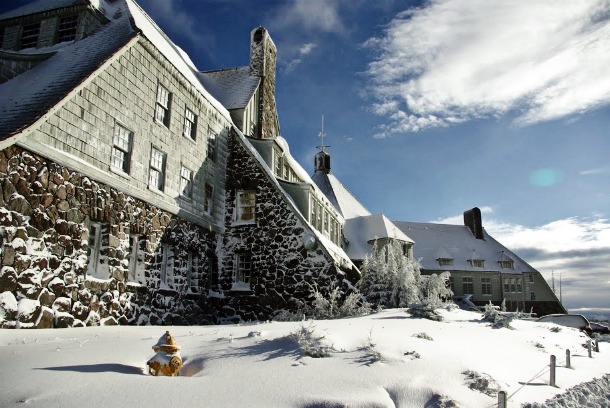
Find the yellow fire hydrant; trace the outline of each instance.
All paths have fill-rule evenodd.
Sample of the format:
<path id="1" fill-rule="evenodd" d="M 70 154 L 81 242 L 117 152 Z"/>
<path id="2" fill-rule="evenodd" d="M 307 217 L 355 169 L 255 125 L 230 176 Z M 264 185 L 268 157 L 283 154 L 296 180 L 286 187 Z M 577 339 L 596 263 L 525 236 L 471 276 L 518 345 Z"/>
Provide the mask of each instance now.
<path id="1" fill-rule="evenodd" d="M 147 363 L 150 375 L 159 376 L 177 376 L 183 364 L 179 351 L 180 347 L 176 345 L 176 341 L 169 331 L 165 333 L 152 348 L 156 353 Z"/>

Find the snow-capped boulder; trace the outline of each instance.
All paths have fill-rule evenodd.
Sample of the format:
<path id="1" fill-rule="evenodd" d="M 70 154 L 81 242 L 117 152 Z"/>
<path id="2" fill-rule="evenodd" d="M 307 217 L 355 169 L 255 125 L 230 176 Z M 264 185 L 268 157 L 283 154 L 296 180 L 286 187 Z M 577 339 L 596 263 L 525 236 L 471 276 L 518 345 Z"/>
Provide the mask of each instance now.
<path id="1" fill-rule="evenodd" d="M 100 320 L 100 325 L 103 326 L 114 326 L 118 325 L 118 323 L 117 319 L 112 316 L 110 316 Z"/>
<path id="2" fill-rule="evenodd" d="M 1 288 L 7 291 L 13 291 L 18 288 L 17 279 L 17 274 L 13 267 L 5 266 L 0 269 L 0 288 Z"/>
<path id="3" fill-rule="evenodd" d="M 72 307 L 72 313 L 75 317 L 75 318 L 80 320 L 84 320 L 88 317 L 89 308 L 83 304 L 79 301 L 75 301 Z"/>
<path id="4" fill-rule="evenodd" d="M 41 306 L 38 314 L 35 320 L 35 324 L 34 324 L 37 329 L 49 328 L 53 328 L 54 312 L 49 307 Z"/>
<path id="5" fill-rule="evenodd" d="M 16 299 L 13 293 L 8 291 L 4 291 L 6 292 L 0 293 L 0 321 L 12 321 L 16 319 L 18 310 L 18 304 Z"/>
<path id="6" fill-rule="evenodd" d="M 59 312 L 70 312 L 70 311 L 72 307 L 72 301 L 70 298 L 64 297 L 58 297 L 53 303 L 52 308 L 56 313 Z"/>
<path id="7" fill-rule="evenodd" d="M 37 312 L 40 307 L 40 301 L 36 300 L 24 298 L 18 301 L 17 320 L 21 323 L 33 323 Z"/>
<path id="8" fill-rule="evenodd" d="M 100 324 L 100 315 L 93 311 L 89 311 L 89 313 L 87 317 L 84 322 L 86 326 L 99 326 Z"/>
<path id="9" fill-rule="evenodd" d="M 47 288 L 43 288 L 38 298 L 38 299 L 42 306 L 51 307 L 56 298 L 56 295 L 48 290 Z"/>
<path id="10" fill-rule="evenodd" d="M 54 317 L 55 328 L 68 328 L 72 327 L 75 319 L 73 318 L 75 317 L 70 314 L 65 312 L 55 312 Z"/>
<path id="11" fill-rule="evenodd" d="M 63 294 L 65 289 L 65 285 L 64 281 L 60 278 L 56 277 L 51 280 L 47 286 L 51 291 L 57 295 L 61 295 Z"/>

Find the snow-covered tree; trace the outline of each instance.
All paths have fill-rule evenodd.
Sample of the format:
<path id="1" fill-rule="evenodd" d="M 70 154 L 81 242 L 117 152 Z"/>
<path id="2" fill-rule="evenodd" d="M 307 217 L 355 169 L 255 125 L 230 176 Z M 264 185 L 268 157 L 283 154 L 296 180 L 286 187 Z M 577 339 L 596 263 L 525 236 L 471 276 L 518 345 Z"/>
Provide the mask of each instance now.
<path id="1" fill-rule="evenodd" d="M 404 256 L 401 245 L 397 242 L 392 242 L 380 248 L 375 241 L 372 254 L 365 259 L 361 268 L 362 275 L 357 287 L 370 303 L 383 307 L 406 307 L 410 304 L 419 301 L 420 297 L 419 283 L 420 279 L 420 270 L 417 262 Z"/>
<path id="2" fill-rule="evenodd" d="M 439 303 L 443 301 L 450 300 L 453 295 L 453 293 L 448 286 L 450 276 L 450 272 L 446 271 L 437 275 L 434 273 L 422 279 L 421 289 L 423 299 L 427 300 L 434 303 L 437 302 Z"/>

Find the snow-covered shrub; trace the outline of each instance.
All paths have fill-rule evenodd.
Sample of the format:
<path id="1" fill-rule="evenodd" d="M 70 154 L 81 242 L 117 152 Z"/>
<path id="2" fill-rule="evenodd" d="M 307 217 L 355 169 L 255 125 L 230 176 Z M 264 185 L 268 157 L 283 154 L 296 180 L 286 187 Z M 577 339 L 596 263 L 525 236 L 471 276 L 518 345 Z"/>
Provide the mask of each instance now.
<path id="1" fill-rule="evenodd" d="M 519 315 L 517 313 L 498 311 L 490 302 L 485 306 L 482 321 L 487 321 L 492 323 L 492 328 L 507 328 L 512 329 L 509 323 Z"/>
<path id="2" fill-rule="evenodd" d="M 446 301 L 452 299 L 453 293 L 449 286 L 450 272 L 446 271 L 437 275 L 437 274 L 426 275 L 421 277 L 420 289 L 422 294 L 422 298 L 432 304 L 438 304 L 439 306 Z"/>
<path id="3" fill-rule="evenodd" d="M 436 301 L 425 300 L 420 303 L 413 304 L 409 307 L 408 311 L 413 317 L 420 318 L 424 318 L 435 321 L 443 321 L 443 317 L 438 312 L 442 305 L 441 305 Z"/>
<path id="4" fill-rule="evenodd" d="M 418 333 L 413 335 L 412 337 L 423 339 L 431 341 L 433 341 L 433 338 L 426 333 L 424 332 L 420 333 Z"/>
<path id="5" fill-rule="evenodd" d="M 379 249 L 375 242 L 372 255 L 366 257 L 361 268 L 362 276 L 357 285 L 366 300 L 378 306 L 390 308 L 395 307 L 406 307 L 410 304 L 419 301 L 420 297 L 419 283 L 420 279 L 420 268 L 418 262 L 404 256 L 399 242 L 392 242 Z"/>
<path id="6" fill-rule="evenodd" d="M 353 291 L 346 296 L 344 291 L 340 287 L 333 283 L 330 287 L 328 295 L 324 296 L 322 292 L 315 288 L 313 293 L 314 299 L 312 303 L 312 308 L 309 314 L 315 318 L 322 319 L 327 319 L 366 315 L 371 313 L 371 308 L 369 303 L 362 299 L 362 295 L 357 291 Z"/>
<path id="7" fill-rule="evenodd" d="M 372 336 L 372 328 L 368 336 L 365 346 L 359 349 L 365 352 L 366 356 L 370 363 L 375 362 L 383 362 L 386 360 L 381 353 L 376 349 L 376 345 L 373 341 Z"/>
<path id="8" fill-rule="evenodd" d="M 490 376 L 488 374 L 475 372 L 475 371 L 468 370 L 461 373 L 465 376 L 466 383 L 470 389 L 476 390 L 481 392 L 492 397 L 496 397 L 500 389 L 499 384 Z"/>
<path id="9" fill-rule="evenodd" d="M 296 342 L 305 355 L 315 358 L 319 358 L 330 357 L 334 349 L 332 345 L 325 344 L 325 336 L 320 336 L 315 334 L 315 326 L 311 325 L 306 327 L 302 324 L 297 331 L 290 334 L 289 337 Z"/>

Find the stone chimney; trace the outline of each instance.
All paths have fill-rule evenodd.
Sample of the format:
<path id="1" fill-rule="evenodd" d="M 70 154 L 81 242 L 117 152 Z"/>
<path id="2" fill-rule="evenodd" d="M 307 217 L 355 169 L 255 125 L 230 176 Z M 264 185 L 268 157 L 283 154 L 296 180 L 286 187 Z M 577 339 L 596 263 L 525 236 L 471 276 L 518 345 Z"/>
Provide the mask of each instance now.
<path id="1" fill-rule="evenodd" d="M 255 76 L 261 78 L 259 93 L 258 125 L 254 136 L 258 138 L 266 138 L 278 136 L 280 135 L 279 123 L 275 99 L 276 62 L 277 58 L 277 49 L 267 30 L 263 27 L 257 27 L 251 33 L 250 64 L 249 71 L 251 76 Z"/>
<path id="2" fill-rule="evenodd" d="M 474 235 L 476 239 L 484 239 L 483 234 L 483 230 L 481 212 L 478 207 L 475 207 L 469 210 L 468 210 L 463 213 L 464 221 L 464 225 L 468 227 Z"/>

